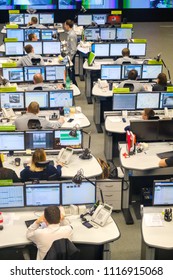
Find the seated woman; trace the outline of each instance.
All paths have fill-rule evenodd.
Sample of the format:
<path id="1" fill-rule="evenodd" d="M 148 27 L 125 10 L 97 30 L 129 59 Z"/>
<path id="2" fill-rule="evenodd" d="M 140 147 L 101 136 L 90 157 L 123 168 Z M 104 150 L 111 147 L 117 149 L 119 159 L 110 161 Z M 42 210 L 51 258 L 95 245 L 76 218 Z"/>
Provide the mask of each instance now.
<path id="1" fill-rule="evenodd" d="M 60 163 L 58 163 L 56 168 L 52 165 L 51 165 L 47 162 L 46 161 L 46 154 L 44 150 L 45 149 L 36 149 L 32 156 L 31 166 L 27 166 L 21 171 L 20 175 L 22 182 L 34 180 L 34 179 L 41 180 L 50 180 L 51 176 L 53 176 L 53 179 L 59 179 L 61 176 L 61 172 L 62 164 Z"/>
<path id="2" fill-rule="evenodd" d="M 0 180 L 12 179 L 14 183 L 15 182 L 20 182 L 20 180 L 17 175 L 15 171 L 11 169 L 3 167 L 1 156 L 0 154 Z"/>
<path id="3" fill-rule="evenodd" d="M 166 90 L 167 82 L 167 77 L 165 73 L 160 73 L 157 78 L 157 83 L 152 87 L 152 91 L 164 91 Z"/>

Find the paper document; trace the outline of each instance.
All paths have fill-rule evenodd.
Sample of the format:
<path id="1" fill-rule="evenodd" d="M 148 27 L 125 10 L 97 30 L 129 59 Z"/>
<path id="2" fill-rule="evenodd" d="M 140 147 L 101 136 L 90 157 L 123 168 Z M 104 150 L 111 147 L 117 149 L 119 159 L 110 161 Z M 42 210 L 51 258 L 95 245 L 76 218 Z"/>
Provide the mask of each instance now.
<path id="1" fill-rule="evenodd" d="M 144 217 L 145 225 L 151 227 L 159 227 L 163 226 L 163 219 L 162 214 L 158 213 L 148 213 L 144 214 Z"/>

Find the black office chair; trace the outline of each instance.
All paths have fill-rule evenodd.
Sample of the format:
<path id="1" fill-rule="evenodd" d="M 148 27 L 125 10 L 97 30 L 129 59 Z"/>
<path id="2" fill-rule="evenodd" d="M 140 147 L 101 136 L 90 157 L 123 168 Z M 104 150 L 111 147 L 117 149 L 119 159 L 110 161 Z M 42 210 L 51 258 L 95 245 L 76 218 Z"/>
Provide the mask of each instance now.
<path id="1" fill-rule="evenodd" d="M 40 86 L 36 87 L 38 86 L 34 87 L 34 90 L 43 90 L 43 87 Z"/>
<path id="2" fill-rule="evenodd" d="M 45 168 L 46 166 L 50 164 L 50 161 L 43 161 L 41 162 L 37 162 L 35 163 L 36 167 L 41 167 Z"/>
<path id="3" fill-rule="evenodd" d="M 123 87 L 125 88 L 129 88 L 130 91 L 134 91 L 134 85 L 130 83 L 125 83 Z"/>
<path id="4" fill-rule="evenodd" d="M 122 64 L 131 64 L 131 62 L 129 61 L 123 61 Z"/>
<path id="5" fill-rule="evenodd" d="M 77 260 L 79 259 L 80 251 L 69 239 L 63 238 L 62 239 L 56 240 L 53 242 L 49 250 L 44 258 L 44 260 Z"/>
<path id="6" fill-rule="evenodd" d="M 150 120 L 155 120 L 160 119 L 159 116 L 151 116 L 147 119 Z"/>
<path id="7" fill-rule="evenodd" d="M 41 129 L 42 127 L 40 121 L 37 119 L 30 119 L 28 122 L 28 129 Z"/>
<path id="8" fill-rule="evenodd" d="M 40 65 L 40 63 L 41 59 L 39 58 L 31 58 L 32 65 L 36 66 L 34 65 Z"/>

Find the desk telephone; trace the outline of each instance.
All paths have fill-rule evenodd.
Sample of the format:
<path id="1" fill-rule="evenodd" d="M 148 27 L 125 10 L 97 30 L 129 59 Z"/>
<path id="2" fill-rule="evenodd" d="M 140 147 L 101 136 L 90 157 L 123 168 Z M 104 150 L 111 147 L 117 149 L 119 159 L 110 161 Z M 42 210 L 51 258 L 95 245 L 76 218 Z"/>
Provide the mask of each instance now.
<path id="1" fill-rule="evenodd" d="M 15 114 L 12 108 L 2 108 L 2 112 L 4 117 L 6 118 L 10 118 L 8 119 L 15 117 Z"/>
<path id="2" fill-rule="evenodd" d="M 66 147 L 68 148 L 62 148 L 59 153 L 57 160 L 60 162 L 65 163 L 63 164 L 68 164 L 70 161 L 71 157 L 73 153 L 73 149 Z"/>
<path id="3" fill-rule="evenodd" d="M 104 226 L 106 223 L 108 219 L 111 215 L 112 211 L 112 207 L 110 205 L 106 204 L 102 205 L 99 205 L 96 209 L 93 215 L 92 214 L 92 219 L 90 220 L 97 224 L 101 226 Z"/>

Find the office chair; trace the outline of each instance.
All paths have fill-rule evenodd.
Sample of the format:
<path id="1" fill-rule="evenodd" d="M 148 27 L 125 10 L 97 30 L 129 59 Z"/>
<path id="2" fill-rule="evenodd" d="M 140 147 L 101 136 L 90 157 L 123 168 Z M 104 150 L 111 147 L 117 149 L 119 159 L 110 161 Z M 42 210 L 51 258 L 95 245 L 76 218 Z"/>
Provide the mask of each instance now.
<path id="1" fill-rule="evenodd" d="M 34 87 L 34 90 L 43 90 L 43 87 L 39 86 L 38 87 Z"/>
<path id="2" fill-rule="evenodd" d="M 28 129 L 41 129 L 42 128 L 41 125 L 40 121 L 37 119 L 30 119 L 28 122 Z"/>
<path id="3" fill-rule="evenodd" d="M 79 259 L 80 251 L 70 240 L 66 238 L 61 238 L 63 239 L 56 240 L 53 242 L 49 250 L 44 258 L 44 260 L 75 260 Z"/>
<path id="4" fill-rule="evenodd" d="M 44 161 L 42 162 L 37 162 L 35 163 L 36 167 L 41 167 L 45 168 L 46 166 L 50 164 L 50 161 Z"/>
<path id="5" fill-rule="evenodd" d="M 34 65 L 40 65 L 40 63 L 41 59 L 39 58 L 31 58 L 32 65 L 36 66 Z"/>
<path id="6" fill-rule="evenodd" d="M 125 88 L 129 88 L 130 91 L 134 91 L 134 85 L 130 83 L 125 83 L 123 87 Z"/>
<path id="7" fill-rule="evenodd" d="M 160 119 L 159 116 L 151 116 L 147 119 L 150 120 L 155 120 Z"/>
<path id="8" fill-rule="evenodd" d="M 123 61 L 122 64 L 131 64 L 131 62 L 129 61 Z"/>

